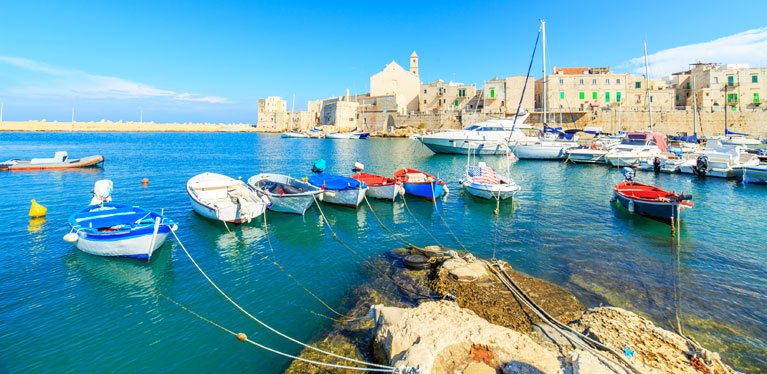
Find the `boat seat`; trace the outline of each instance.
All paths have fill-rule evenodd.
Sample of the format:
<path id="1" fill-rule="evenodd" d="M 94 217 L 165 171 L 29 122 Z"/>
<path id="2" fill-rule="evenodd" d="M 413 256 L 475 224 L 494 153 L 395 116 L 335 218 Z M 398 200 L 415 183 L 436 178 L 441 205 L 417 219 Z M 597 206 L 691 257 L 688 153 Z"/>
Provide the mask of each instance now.
<path id="1" fill-rule="evenodd" d="M 268 191 L 273 194 L 280 194 L 280 190 L 282 190 L 284 194 L 290 195 L 295 194 L 299 194 L 305 192 L 302 188 L 295 187 L 291 185 L 283 183 L 271 181 L 262 181 L 257 185 L 261 188 Z"/>
<path id="2" fill-rule="evenodd" d="M 414 183 L 421 183 L 428 182 L 428 179 L 426 175 L 422 173 L 406 173 L 406 178 L 407 182 Z"/>

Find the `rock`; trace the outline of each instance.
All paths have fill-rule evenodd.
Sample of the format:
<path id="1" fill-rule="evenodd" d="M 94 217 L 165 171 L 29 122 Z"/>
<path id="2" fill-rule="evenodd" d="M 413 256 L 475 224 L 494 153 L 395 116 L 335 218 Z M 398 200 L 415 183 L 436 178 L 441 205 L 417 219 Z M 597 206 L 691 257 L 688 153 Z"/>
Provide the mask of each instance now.
<path id="1" fill-rule="evenodd" d="M 450 275 L 455 281 L 465 283 L 470 282 L 474 282 L 480 279 L 489 277 L 485 267 L 481 264 L 476 262 L 474 263 L 468 264 L 461 266 L 456 267 L 449 271 Z"/>
<path id="2" fill-rule="evenodd" d="M 616 371 L 605 365 L 595 356 L 588 352 L 579 349 L 570 352 L 567 356 L 566 361 L 567 364 L 572 366 L 572 374 L 616 374 Z M 620 370 L 616 367 L 619 374 L 625 373 L 629 374 L 626 371 Z"/>
<path id="3" fill-rule="evenodd" d="M 474 351 L 474 358 L 489 359 L 489 363 L 481 362 L 494 371 L 503 364 L 518 362 L 520 367 L 528 367 L 535 373 L 562 373 L 562 363 L 558 360 L 556 352 L 547 350 L 536 343 L 528 336 L 507 328 L 491 324 L 471 311 L 447 301 L 424 302 L 416 308 L 406 309 L 381 306 L 379 322 L 375 331 L 374 343 L 393 367 L 420 365 L 424 373 L 452 373 L 464 363 L 470 361 L 470 354 Z M 477 354 L 477 345 L 490 353 Z M 475 365 L 475 370 L 486 370 L 485 366 Z"/>
<path id="4" fill-rule="evenodd" d="M 495 374 L 496 370 L 483 362 L 473 362 L 468 364 L 468 366 L 463 370 L 463 374 Z"/>

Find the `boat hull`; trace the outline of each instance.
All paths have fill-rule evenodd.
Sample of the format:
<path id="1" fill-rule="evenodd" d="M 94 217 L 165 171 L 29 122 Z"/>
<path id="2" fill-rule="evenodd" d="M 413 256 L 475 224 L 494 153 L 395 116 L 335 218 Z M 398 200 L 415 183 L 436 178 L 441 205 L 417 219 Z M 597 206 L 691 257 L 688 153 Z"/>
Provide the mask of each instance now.
<path id="1" fill-rule="evenodd" d="M 679 204 L 674 202 L 666 202 L 644 201 L 636 199 L 632 199 L 616 192 L 614 195 L 620 204 L 630 211 L 637 214 L 666 222 L 670 222 L 672 218 L 679 217 L 678 212 Z"/>
<path id="2" fill-rule="evenodd" d="M 315 199 L 314 195 L 320 195 L 316 197 L 321 200 L 321 192 L 317 194 L 309 194 L 305 195 L 284 197 L 276 196 L 270 196 L 271 205 L 268 209 L 275 212 L 289 213 L 294 214 L 304 215 L 307 210 L 314 204 Z"/>
<path id="3" fill-rule="evenodd" d="M 565 157 L 564 147 L 548 146 L 524 145 L 517 145 L 512 148 L 515 155 L 521 160 L 563 160 Z"/>
<path id="4" fill-rule="evenodd" d="M 400 184 L 394 183 L 386 185 L 368 185 L 368 189 L 365 193 L 367 197 L 394 201 L 400 192 Z"/>
<path id="5" fill-rule="evenodd" d="M 325 189 L 324 192 L 323 202 L 330 204 L 348 207 L 356 209 L 363 200 L 368 189 L 367 187 L 363 188 L 338 190 L 333 190 Z"/>
<path id="6" fill-rule="evenodd" d="M 262 173 L 254 176 L 248 179 L 248 186 L 256 191 L 259 196 L 267 196 L 271 204 L 268 208 L 270 211 L 303 215 L 314 203 L 315 199 L 322 200 L 322 190 L 306 182 L 284 175 L 278 174 Z M 288 185 L 306 191 L 301 193 L 281 194 L 272 192 L 260 185 L 262 181 L 274 182 Z"/>
<path id="7" fill-rule="evenodd" d="M 745 167 L 734 169 L 734 172 L 741 177 L 743 183 L 750 184 L 767 184 L 767 167 Z"/>
<path id="8" fill-rule="evenodd" d="M 267 204 L 253 191 L 242 182 L 223 175 L 212 173 L 204 173 L 191 178 L 187 183 L 187 191 L 193 210 L 204 217 L 211 219 L 238 224 L 249 222 L 253 219 L 261 215 L 265 211 Z M 210 199 L 210 196 L 200 195 L 201 191 L 196 189 L 201 185 L 210 180 L 221 180 L 219 189 L 223 189 L 223 196 L 216 196 L 215 199 Z M 230 202 L 235 191 L 239 193 L 242 198 L 237 198 L 238 202 L 235 205 Z M 227 201 L 222 205 L 221 200 Z M 227 183 L 235 183 L 232 185 L 227 185 Z"/>
<path id="9" fill-rule="evenodd" d="M 460 140 L 431 138 L 420 138 L 419 140 L 428 148 L 433 152 L 439 154 L 456 154 L 502 155 L 507 153 L 507 146 L 498 142 L 490 142 L 490 144 L 483 144 L 481 140 Z"/>
<path id="10" fill-rule="evenodd" d="M 625 157 L 606 157 L 608 164 L 615 167 L 632 167 L 637 166 L 642 159 L 641 157 L 633 156 L 627 156 Z"/>
<path id="11" fill-rule="evenodd" d="M 18 171 L 41 170 L 69 169 L 76 168 L 94 167 L 98 166 L 104 162 L 104 156 L 89 156 L 78 159 L 62 162 L 40 163 L 19 162 L 15 164 L 11 163 L 0 163 L 0 171 L 6 170 L 7 171 Z"/>
<path id="12" fill-rule="evenodd" d="M 494 185 L 464 182 L 462 185 L 467 192 L 473 196 L 485 199 L 493 200 L 498 199 L 502 200 L 512 198 L 516 192 L 520 190 L 520 187 L 515 184 L 513 185 Z"/>
<path id="13" fill-rule="evenodd" d="M 431 182 L 433 183 L 403 183 L 403 187 L 406 194 L 431 201 L 434 201 L 440 197 L 444 191 L 444 183 Z"/>
<path id="14" fill-rule="evenodd" d="M 606 163 L 605 157 L 607 153 L 606 151 L 594 150 L 588 150 L 586 151 L 574 151 L 566 152 L 567 159 L 572 162 L 577 163 L 583 163 L 602 164 Z"/>
<path id="15" fill-rule="evenodd" d="M 161 225 L 153 244 L 152 241 L 153 233 L 120 239 L 115 238 L 111 239 L 107 236 L 96 235 L 92 235 L 84 233 L 79 233 L 79 238 L 76 243 L 77 248 L 84 252 L 94 255 L 109 257 L 122 257 L 135 258 L 145 260 L 149 260 L 154 252 L 163 245 L 170 232 L 170 228 Z"/>

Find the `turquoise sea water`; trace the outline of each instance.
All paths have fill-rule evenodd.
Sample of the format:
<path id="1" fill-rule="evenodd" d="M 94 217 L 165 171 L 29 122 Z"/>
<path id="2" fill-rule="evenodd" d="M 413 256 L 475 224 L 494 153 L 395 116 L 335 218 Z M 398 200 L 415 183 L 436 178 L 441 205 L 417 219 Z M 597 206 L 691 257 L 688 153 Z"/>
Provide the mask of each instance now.
<path id="1" fill-rule="evenodd" d="M 178 222 L 181 241 L 213 279 L 245 308 L 277 329 L 306 342 L 330 323 L 310 312 L 324 309 L 261 256 L 272 256 L 262 221 L 231 228 L 237 237 L 248 244 L 247 248 L 232 238 L 222 224 L 193 214 L 184 187 L 189 178 L 206 170 L 244 179 L 259 172 L 276 172 L 305 177 L 314 159 L 327 158 L 329 172 L 349 174 L 355 160 L 364 163 L 368 172 L 388 175 L 405 166 L 437 174 L 448 182 L 451 194 L 436 206 L 410 198 L 407 203 L 421 222 L 446 246 L 459 247 L 439 217 L 443 217 L 460 241 L 478 256 L 491 257 L 495 242 L 497 255 L 519 270 L 563 286 L 589 306 L 611 304 L 644 314 L 669 329 L 674 315 L 674 263 L 669 225 L 633 215 L 610 201 L 612 186 L 623 179 L 618 168 L 520 160 L 510 172 L 522 189 L 514 203 L 501 204 L 496 243 L 494 204 L 467 196 L 457 183 L 467 162 L 464 156 L 434 155 L 416 142 L 403 139 L 373 139 L 365 141 L 286 139 L 264 134 L 159 134 L 1 133 L 0 159 L 52 156 L 55 151 L 67 150 L 72 158 L 100 153 L 107 159 L 103 169 L 0 173 L 2 188 L 0 254 L 0 347 L 0 372 L 279 372 L 287 367 L 289 360 L 240 342 L 137 284 L 136 280 L 167 295 L 200 314 L 261 343 L 295 355 L 301 348 L 266 331 L 238 312 L 210 287 L 173 240 L 169 240 L 148 264 L 137 260 L 100 258 L 83 253 L 61 238 L 69 231 L 67 216 L 88 203 L 95 180 L 114 180 L 114 201 L 160 210 Z M 679 283 L 681 316 L 688 332 L 704 345 L 718 351 L 734 366 L 752 372 L 767 371 L 767 229 L 767 188 L 717 179 L 638 172 L 637 180 L 694 195 L 695 208 L 684 212 L 681 234 Z M 268 230 L 277 260 L 330 305 L 338 306 L 347 290 L 363 281 L 364 269 L 359 258 L 333 241 L 315 206 L 302 216 L 267 213 Z M 366 257 L 397 247 L 364 205 L 359 210 L 322 206 L 336 233 Z M 433 239 L 413 221 L 401 202 L 370 201 L 383 221 L 419 245 L 433 244 Z M 48 208 L 47 218 L 34 221 L 27 216 L 31 198 Z M 485 157 L 487 164 L 502 165 L 503 158 Z M 144 188 L 140 181 L 145 177 L 150 181 Z"/>

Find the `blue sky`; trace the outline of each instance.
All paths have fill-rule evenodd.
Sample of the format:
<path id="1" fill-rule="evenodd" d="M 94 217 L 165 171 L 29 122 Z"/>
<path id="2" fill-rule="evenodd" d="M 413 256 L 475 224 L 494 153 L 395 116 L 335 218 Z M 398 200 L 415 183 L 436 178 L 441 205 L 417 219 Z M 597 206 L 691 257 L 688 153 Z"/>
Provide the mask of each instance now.
<path id="1" fill-rule="evenodd" d="M 69 120 L 74 106 L 77 120 L 138 120 L 141 110 L 147 122 L 256 122 L 257 99 L 276 94 L 289 102 L 295 93 L 297 110 L 305 108 L 308 100 L 343 94 L 347 87 L 354 94 L 369 90 L 369 77 L 394 59 L 407 69 L 409 55 L 414 49 L 419 54 L 421 79 L 425 83 L 440 79 L 479 84 L 495 76 L 524 75 L 541 18 L 546 18 L 550 66 L 611 66 L 613 70 L 633 72 L 639 68 L 637 58 L 642 56 L 642 41 L 646 39 L 651 57 L 651 75 L 662 75 L 691 59 L 767 66 L 767 1 L 734 2 L 710 1 L 577 2 L 569 1 L 529 2 L 492 1 L 420 2 L 416 1 L 366 2 L 227 2 L 193 1 L 68 2 L 6 1 L 0 14 L 0 100 L 4 105 L 4 120 Z M 541 77 L 541 58 L 536 58 L 533 75 Z"/>

